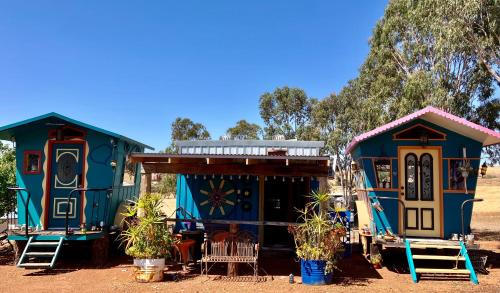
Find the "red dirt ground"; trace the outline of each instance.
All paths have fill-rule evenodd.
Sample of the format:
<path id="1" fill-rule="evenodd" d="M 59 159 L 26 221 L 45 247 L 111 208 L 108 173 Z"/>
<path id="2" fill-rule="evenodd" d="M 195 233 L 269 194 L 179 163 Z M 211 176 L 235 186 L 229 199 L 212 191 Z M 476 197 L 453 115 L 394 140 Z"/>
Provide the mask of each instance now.
<path id="1" fill-rule="evenodd" d="M 182 292 L 331 292 L 421 292 L 500 292 L 500 168 L 490 168 L 488 178 L 478 180 L 477 196 L 486 199 L 475 206 L 472 226 L 484 253 L 488 255 L 488 275 L 478 275 L 480 284 L 476 286 L 467 280 L 432 280 L 424 279 L 415 285 L 407 273 L 397 273 L 386 268 L 375 271 L 362 256 L 358 255 L 343 260 L 340 265 L 341 271 L 335 273 L 334 284 L 326 286 L 313 287 L 300 284 L 300 277 L 295 277 L 296 284 L 288 284 L 288 276 L 291 272 L 299 276 L 299 265 L 290 257 L 264 256 L 261 265 L 273 278 L 269 277 L 262 283 L 213 280 L 199 276 L 196 271 L 185 276 L 177 277 L 178 281 L 173 280 L 180 267 L 170 267 L 163 282 L 155 283 L 136 283 L 133 279 L 133 267 L 129 258 L 122 256 L 115 256 L 110 264 L 104 268 L 93 268 L 89 263 L 87 250 L 79 248 L 71 253 L 72 258 L 65 257 L 55 270 L 51 271 L 18 269 L 13 264 L 13 254 L 0 252 L 0 292 L 68 292 L 72 291 L 87 292 L 154 292 L 159 291 Z M 403 264 L 405 259 L 401 257 Z"/>

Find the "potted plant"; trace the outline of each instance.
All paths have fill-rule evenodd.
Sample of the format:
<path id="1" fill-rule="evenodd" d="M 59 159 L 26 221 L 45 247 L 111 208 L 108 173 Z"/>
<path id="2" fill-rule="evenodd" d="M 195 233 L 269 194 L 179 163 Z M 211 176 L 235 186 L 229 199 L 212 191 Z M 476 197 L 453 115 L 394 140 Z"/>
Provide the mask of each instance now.
<path id="1" fill-rule="evenodd" d="M 370 255 L 370 261 L 374 268 L 377 269 L 381 269 L 382 267 L 382 257 L 379 253 L 375 253 Z"/>
<path id="2" fill-rule="evenodd" d="M 139 267 L 136 279 L 142 281 L 154 281 L 161 280 L 163 276 L 163 270 L 165 266 L 165 258 L 170 256 L 170 252 L 174 241 L 171 233 L 168 228 L 165 218 L 161 211 L 162 197 L 158 194 L 146 194 L 139 198 L 134 205 L 129 206 L 124 214 L 125 218 L 125 228 L 121 234 L 122 243 L 125 243 L 125 253 L 133 257 L 135 266 Z"/>
<path id="3" fill-rule="evenodd" d="M 328 209 L 329 195 L 326 193 L 314 193 L 310 196 L 311 200 L 301 212 L 298 225 L 289 226 L 289 231 L 294 237 L 296 252 L 297 256 L 301 259 L 301 267 L 302 283 L 310 285 L 319 285 L 331 283 L 335 266 L 336 259 L 343 246 L 341 238 L 346 232 L 345 227 L 340 224 L 334 224 L 329 216 Z"/>

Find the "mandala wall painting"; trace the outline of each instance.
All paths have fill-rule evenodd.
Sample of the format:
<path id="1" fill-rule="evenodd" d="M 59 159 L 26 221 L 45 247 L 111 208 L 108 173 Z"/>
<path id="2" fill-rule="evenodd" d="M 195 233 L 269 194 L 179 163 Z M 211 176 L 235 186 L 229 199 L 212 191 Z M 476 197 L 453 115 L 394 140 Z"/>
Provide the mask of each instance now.
<path id="1" fill-rule="evenodd" d="M 200 189 L 201 195 L 206 197 L 206 199 L 200 202 L 200 207 L 206 211 L 208 211 L 208 215 L 213 217 L 224 216 L 231 212 L 235 205 L 236 199 L 236 192 L 231 183 L 222 179 L 218 183 L 214 180 L 208 180 L 204 187 Z"/>

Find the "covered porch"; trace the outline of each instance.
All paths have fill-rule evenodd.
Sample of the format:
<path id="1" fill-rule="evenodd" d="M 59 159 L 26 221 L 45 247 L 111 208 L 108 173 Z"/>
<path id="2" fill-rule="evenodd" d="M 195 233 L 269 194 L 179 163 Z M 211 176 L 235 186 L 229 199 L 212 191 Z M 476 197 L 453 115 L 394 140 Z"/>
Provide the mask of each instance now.
<path id="1" fill-rule="evenodd" d="M 227 230 L 229 225 L 233 224 L 256 235 L 258 242 L 265 248 L 286 250 L 291 248 L 293 243 L 287 231 L 287 226 L 296 222 L 298 216 L 296 209 L 303 208 L 311 191 L 318 190 L 324 187 L 329 168 L 329 156 L 292 156 L 284 154 L 260 155 L 170 154 L 134 153 L 130 156 L 132 162 L 141 163 L 146 174 L 146 192 L 151 192 L 151 173 L 164 173 L 177 174 L 176 214 L 177 222 L 177 229 L 195 228 L 203 230 L 207 233 L 222 229 Z M 188 227 L 182 222 L 197 222 Z"/>

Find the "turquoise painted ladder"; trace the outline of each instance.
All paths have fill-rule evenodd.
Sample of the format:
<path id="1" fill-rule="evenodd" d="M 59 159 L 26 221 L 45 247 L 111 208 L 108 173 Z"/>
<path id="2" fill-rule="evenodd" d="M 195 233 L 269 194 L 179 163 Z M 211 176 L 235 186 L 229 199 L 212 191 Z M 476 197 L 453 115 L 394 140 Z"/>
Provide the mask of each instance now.
<path id="1" fill-rule="evenodd" d="M 61 236 L 57 241 L 44 241 L 36 240 L 35 242 L 33 237 L 30 237 L 22 254 L 17 264 L 17 267 L 24 268 L 41 268 L 50 269 L 54 267 L 59 253 L 64 240 L 64 237 Z M 42 248 L 42 251 L 38 250 L 38 248 Z M 32 262 L 33 259 L 36 262 Z"/>
<path id="2" fill-rule="evenodd" d="M 478 284 L 478 280 L 470 259 L 466 247 L 462 241 L 458 242 L 459 245 L 435 243 L 411 242 L 410 240 L 406 240 L 405 247 L 406 245 L 406 254 L 411 276 L 414 283 L 418 283 L 418 274 L 437 274 L 468 275 L 472 283 Z M 451 269 L 435 268 L 420 268 L 415 266 L 414 260 L 422 260 L 455 261 L 456 263 L 455 268 Z M 412 249 L 420 249 L 424 250 L 428 248 L 432 248 L 452 250 L 457 250 L 459 254 L 450 256 L 446 255 L 424 254 L 413 254 Z M 458 262 L 465 262 L 465 269 L 458 269 Z"/>

